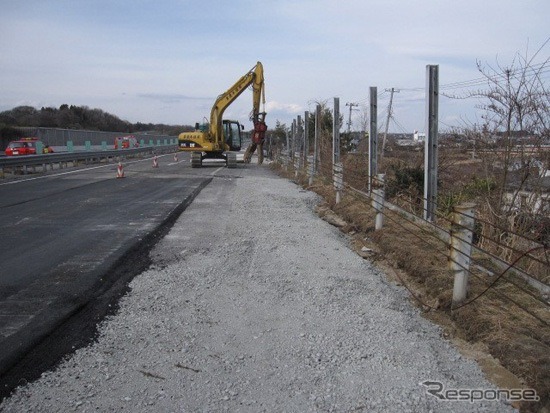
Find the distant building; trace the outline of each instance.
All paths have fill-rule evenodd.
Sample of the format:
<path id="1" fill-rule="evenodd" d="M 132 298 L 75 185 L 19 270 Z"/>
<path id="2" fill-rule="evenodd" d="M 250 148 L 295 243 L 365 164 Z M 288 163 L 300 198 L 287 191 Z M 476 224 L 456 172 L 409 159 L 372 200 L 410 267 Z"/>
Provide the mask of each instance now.
<path id="1" fill-rule="evenodd" d="M 425 133 L 419 132 L 415 130 L 413 133 L 413 141 L 418 142 L 424 142 L 426 138 L 426 137 Z"/>

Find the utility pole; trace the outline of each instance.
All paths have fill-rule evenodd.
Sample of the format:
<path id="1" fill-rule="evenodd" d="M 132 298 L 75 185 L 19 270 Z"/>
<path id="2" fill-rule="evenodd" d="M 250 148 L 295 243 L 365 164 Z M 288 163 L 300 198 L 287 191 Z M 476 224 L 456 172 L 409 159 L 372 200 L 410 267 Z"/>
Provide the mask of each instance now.
<path id="1" fill-rule="evenodd" d="M 348 127 L 348 135 L 350 135 L 351 131 L 351 123 L 352 125 L 351 119 L 352 111 L 354 106 L 357 107 L 360 105 L 357 103 L 346 103 L 346 106 L 349 106 L 349 116 L 347 125 Z"/>
<path id="2" fill-rule="evenodd" d="M 389 122 L 391 118 L 392 112 L 392 108 L 393 98 L 394 92 L 399 92 L 399 90 L 394 89 L 396 88 L 391 88 L 391 90 L 385 89 L 385 91 L 389 91 L 391 92 L 390 97 L 390 99 L 388 107 L 387 119 L 386 120 L 385 131 L 383 139 L 381 155 L 382 159 L 384 157 L 385 147 L 386 145 L 387 135 L 389 127 Z"/>

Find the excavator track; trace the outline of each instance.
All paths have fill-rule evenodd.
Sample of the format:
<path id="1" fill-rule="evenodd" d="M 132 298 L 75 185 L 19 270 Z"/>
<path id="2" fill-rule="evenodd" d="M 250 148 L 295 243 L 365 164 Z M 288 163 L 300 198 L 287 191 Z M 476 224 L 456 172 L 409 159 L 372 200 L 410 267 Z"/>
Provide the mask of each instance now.
<path id="1" fill-rule="evenodd" d="M 227 152 L 226 155 L 226 164 L 227 168 L 237 168 L 237 154 L 234 152 Z"/>
<path id="2" fill-rule="evenodd" d="M 191 157 L 191 164 L 192 168 L 198 168 L 202 167 L 202 153 L 200 152 L 192 152 Z"/>

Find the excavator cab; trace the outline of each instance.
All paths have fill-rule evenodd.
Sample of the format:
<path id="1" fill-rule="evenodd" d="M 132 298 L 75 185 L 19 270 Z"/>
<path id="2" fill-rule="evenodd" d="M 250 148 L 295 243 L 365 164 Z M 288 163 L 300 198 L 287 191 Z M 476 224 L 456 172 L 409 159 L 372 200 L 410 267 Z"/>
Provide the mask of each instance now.
<path id="1" fill-rule="evenodd" d="M 240 151 L 242 145 L 242 141 L 241 130 L 244 129 L 244 125 L 240 125 L 239 121 L 223 120 L 223 124 L 224 138 L 225 142 L 229 147 L 231 151 Z"/>

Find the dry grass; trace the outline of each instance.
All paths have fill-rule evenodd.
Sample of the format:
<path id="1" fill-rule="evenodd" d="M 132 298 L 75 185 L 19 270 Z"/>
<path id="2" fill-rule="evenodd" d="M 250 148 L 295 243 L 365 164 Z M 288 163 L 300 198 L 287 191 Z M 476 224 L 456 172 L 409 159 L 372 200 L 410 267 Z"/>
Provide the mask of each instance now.
<path id="1" fill-rule="evenodd" d="M 374 232 L 374 212 L 367 201 L 347 192 L 339 204 L 335 205 L 334 192 L 330 181 L 325 179 L 308 188 L 322 196 L 326 205 L 348 223 L 341 229 L 352 235 L 352 244 L 359 253 L 364 245 L 375 251 L 369 257 L 386 269 L 389 275 L 396 283 L 405 285 L 417 299 L 427 305 L 422 305 L 426 317 L 441 324 L 447 336 L 489 353 L 476 356 L 486 373 L 500 388 L 521 385 L 535 389 L 542 400 L 537 403 L 524 403 L 518 407 L 525 412 L 550 411 L 550 328 L 502 297 L 502 293 L 545 320 L 549 319 L 548 307 L 511 285 L 501 280 L 485 294 L 470 304 L 456 310 L 451 309 L 453 278 L 448 268 L 447 247 L 427 229 L 421 229 L 405 220 L 397 214 L 388 212 L 382 230 Z M 468 300 L 476 297 L 484 291 L 491 278 L 480 271 L 470 276 Z M 306 177 L 301 175 L 295 181 L 295 173 L 279 168 L 280 174 L 307 187 Z M 488 357 L 492 359 L 491 367 L 481 362 Z M 513 374 L 503 374 L 501 365 Z"/>

